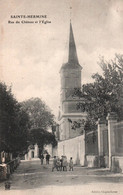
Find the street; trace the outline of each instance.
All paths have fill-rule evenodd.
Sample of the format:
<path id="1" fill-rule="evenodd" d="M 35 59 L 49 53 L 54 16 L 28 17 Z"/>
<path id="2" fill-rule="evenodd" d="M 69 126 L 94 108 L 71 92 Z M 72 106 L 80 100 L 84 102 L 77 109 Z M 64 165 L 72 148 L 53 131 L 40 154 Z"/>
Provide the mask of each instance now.
<path id="1" fill-rule="evenodd" d="M 61 194 L 96 194 L 104 194 L 108 193 L 113 194 L 122 194 L 123 186 L 122 188 L 123 180 L 123 175 L 121 174 L 114 174 L 109 171 L 110 170 L 104 169 L 94 169 L 82 167 L 74 167 L 74 171 L 58 171 L 54 170 L 54 172 L 51 171 L 52 167 L 52 162 L 50 162 L 50 165 L 41 165 L 40 161 L 41 160 L 37 159 L 36 160 L 28 161 L 22 161 L 20 165 L 15 172 L 11 175 L 9 180 L 11 183 L 11 187 L 10 191 L 5 191 L 4 188 L 4 182 L 0 182 L 0 194 L 8 193 L 13 195 L 14 194 L 30 194 L 30 195 L 35 193 L 38 194 L 47 194 L 45 195 L 52 194 L 56 194 L 54 195 Z"/>

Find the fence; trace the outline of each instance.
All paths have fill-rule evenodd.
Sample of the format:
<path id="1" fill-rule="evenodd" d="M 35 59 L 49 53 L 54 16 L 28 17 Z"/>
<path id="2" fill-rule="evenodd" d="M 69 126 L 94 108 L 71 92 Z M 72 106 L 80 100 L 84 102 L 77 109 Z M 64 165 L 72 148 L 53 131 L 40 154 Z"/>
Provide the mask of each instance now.
<path id="1" fill-rule="evenodd" d="M 123 172 L 123 121 L 117 123 L 116 124 L 115 122 L 113 130 L 114 134 L 114 148 L 112 149 L 111 147 L 111 156 L 110 154 L 111 158 L 110 160 L 111 162 L 110 161 L 111 166 L 111 170 L 115 172 Z M 114 151 L 112 150 L 114 149 Z"/>
<path id="2" fill-rule="evenodd" d="M 15 159 L 14 159 L 11 161 L 5 164 L 6 163 L 0 164 L 0 180 L 4 180 L 9 178 L 10 174 L 12 174 L 17 167 L 20 163 L 20 158 L 19 157 Z"/>
<path id="3" fill-rule="evenodd" d="M 85 133 L 85 165 L 89 167 L 97 167 L 98 165 L 98 135 L 97 131 L 90 131 L 92 132 Z"/>
<path id="4" fill-rule="evenodd" d="M 117 119 L 115 113 L 110 113 L 107 118 L 108 122 L 108 125 L 105 124 L 107 124 L 106 120 L 102 119 L 99 119 L 98 122 L 98 127 L 96 132 L 92 131 L 85 134 L 85 145 L 86 161 L 86 165 L 89 167 L 109 167 L 112 171 L 116 170 L 114 169 L 123 171 L 123 122 L 117 122 Z"/>

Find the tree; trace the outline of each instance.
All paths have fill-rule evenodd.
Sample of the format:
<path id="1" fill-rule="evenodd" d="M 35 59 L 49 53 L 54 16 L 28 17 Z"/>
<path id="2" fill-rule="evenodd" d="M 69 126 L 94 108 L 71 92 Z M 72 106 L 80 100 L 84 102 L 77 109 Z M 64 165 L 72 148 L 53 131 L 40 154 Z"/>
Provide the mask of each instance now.
<path id="1" fill-rule="evenodd" d="M 10 152 L 16 155 L 18 153 L 22 152 L 27 146 L 27 139 L 26 141 L 27 135 L 28 121 L 28 117 L 26 113 L 21 109 L 20 105 L 14 97 L 11 91 L 11 87 L 7 87 L 4 83 L 0 83 L 0 151 Z"/>
<path id="2" fill-rule="evenodd" d="M 29 118 L 26 112 L 22 109 L 20 105 L 19 106 L 19 110 L 16 116 L 16 130 L 11 138 L 11 142 L 12 141 L 12 139 L 14 144 L 13 151 L 15 155 L 16 157 L 16 155 L 22 153 L 20 154 L 26 153 L 27 150 L 29 145 L 28 141 L 28 137 L 29 123 Z"/>
<path id="3" fill-rule="evenodd" d="M 54 134 L 47 131 L 43 129 L 37 128 L 33 129 L 31 129 L 29 133 L 29 138 L 30 144 L 35 145 L 33 144 L 37 143 L 41 151 L 43 150 L 44 146 L 45 145 L 52 144 L 54 146 L 58 145 L 57 144 L 57 140 L 56 142 L 55 136 Z"/>
<path id="4" fill-rule="evenodd" d="M 115 59 L 109 61 L 105 61 L 103 57 L 100 60 L 99 64 L 102 69 L 103 73 L 101 76 L 98 72 L 91 77 L 95 80 L 94 81 L 93 83 L 86 84 L 82 86 L 82 91 L 78 90 L 75 91 L 75 94 L 80 97 L 84 97 L 85 99 L 84 103 L 79 103 L 79 105 L 78 105 L 83 111 L 87 111 L 88 113 L 88 119 L 85 125 L 85 128 L 88 129 L 96 128 L 96 123 L 97 119 L 102 117 L 106 119 L 108 112 L 116 112 L 118 117 L 118 120 L 123 120 L 123 107 L 122 109 L 123 103 L 123 55 L 117 55 L 116 54 Z"/>
<path id="5" fill-rule="evenodd" d="M 29 121 L 30 125 L 28 133 L 28 140 L 31 146 L 37 143 L 41 151 L 43 150 L 44 145 L 51 144 L 54 146 L 55 146 L 57 142 L 56 141 L 54 134 L 47 131 L 48 127 L 53 126 L 54 122 L 54 116 L 51 112 L 49 108 L 41 99 L 37 98 L 32 98 L 28 100 L 21 103 L 22 109 L 27 113 L 29 117 Z"/>
<path id="6" fill-rule="evenodd" d="M 21 105 L 24 111 L 28 114 L 30 122 L 30 129 L 39 128 L 41 129 L 48 130 L 46 129 L 54 123 L 54 115 L 51 113 L 49 108 L 48 107 L 41 99 L 37 98 L 32 98 L 28 100 L 21 103 Z"/>

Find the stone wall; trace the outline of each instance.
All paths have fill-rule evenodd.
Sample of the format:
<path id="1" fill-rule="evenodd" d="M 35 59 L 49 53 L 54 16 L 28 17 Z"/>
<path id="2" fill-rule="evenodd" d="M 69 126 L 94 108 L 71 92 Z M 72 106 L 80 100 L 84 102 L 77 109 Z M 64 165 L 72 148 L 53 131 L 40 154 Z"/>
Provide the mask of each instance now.
<path id="1" fill-rule="evenodd" d="M 111 170 L 114 172 L 119 173 L 117 172 L 122 173 L 123 173 L 123 156 L 113 156 L 112 159 L 112 166 Z"/>
<path id="2" fill-rule="evenodd" d="M 84 166 L 85 162 L 85 146 L 84 135 L 82 135 L 71 139 L 58 142 L 58 156 L 61 157 L 62 155 L 66 155 L 67 156 L 67 160 L 69 160 L 71 156 L 72 158 L 73 156 L 73 160 L 74 164 L 75 164 L 79 165 Z"/>
<path id="3" fill-rule="evenodd" d="M 116 113 L 112 112 L 108 114 L 107 118 L 108 122 L 108 126 L 106 125 L 106 121 L 103 119 L 99 119 L 98 122 L 98 144 L 99 158 L 98 156 L 99 162 L 99 167 L 109 167 L 110 169 L 111 170 L 115 172 L 123 172 L 123 121 L 117 122 L 117 117 Z"/>
<path id="4" fill-rule="evenodd" d="M 84 113 L 85 112 L 81 113 L 69 113 L 62 115 L 62 117 L 59 122 L 59 139 L 62 140 L 68 140 L 69 138 L 73 138 L 81 135 L 83 130 L 84 126 L 81 125 L 80 128 L 73 129 L 72 127 L 73 127 L 74 122 L 77 122 L 78 123 L 83 120 L 86 120 L 87 114 L 88 113 Z"/>
<path id="5" fill-rule="evenodd" d="M 57 156 L 57 147 L 53 147 L 52 144 L 48 144 L 50 145 L 46 145 L 44 149 L 45 150 L 49 153 L 51 157 Z"/>

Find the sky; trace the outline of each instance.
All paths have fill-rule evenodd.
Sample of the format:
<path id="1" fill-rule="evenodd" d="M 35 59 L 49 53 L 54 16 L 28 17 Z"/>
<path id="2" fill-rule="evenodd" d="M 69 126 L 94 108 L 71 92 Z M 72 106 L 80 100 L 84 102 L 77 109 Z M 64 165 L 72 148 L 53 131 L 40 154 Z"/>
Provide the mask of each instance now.
<path id="1" fill-rule="evenodd" d="M 72 7 L 71 14 L 71 18 L 76 45 L 79 62 L 83 68 L 82 73 L 82 84 L 92 82 L 91 74 L 98 72 L 101 73 L 101 69 L 98 64 L 99 60 L 99 56 L 103 56 L 107 60 L 115 58 L 115 53 L 123 54 L 123 43 L 122 39 L 123 35 L 123 1 L 121 0 L 69 0 L 26 0 L 0 0 L 0 78 L 8 85 L 12 85 L 12 91 L 17 99 L 19 101 L 23 101 L 33 97 L 39 97 L 47 104 L 55 115 L 57 117 L 60 100 L 60 76 L 59 71 L 64 61 L 67 62 L 68 54 L 69 27 L 70 23 L 70 7 Z M 52 22 L 47 24 L 39 23 L 40 19 L 12 19 L 10 15 L 47 15 L 46 20 Z M 21 20 L 28 21 L 38 21 L 38 23 L 28 24 L 30 23 L 22 24 Z M 18 20 L 20 23 L 9 24 L 8 21 L 12 21 L 16 22 Z"/>

